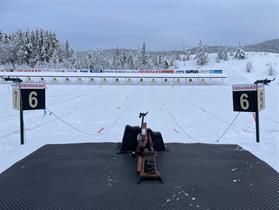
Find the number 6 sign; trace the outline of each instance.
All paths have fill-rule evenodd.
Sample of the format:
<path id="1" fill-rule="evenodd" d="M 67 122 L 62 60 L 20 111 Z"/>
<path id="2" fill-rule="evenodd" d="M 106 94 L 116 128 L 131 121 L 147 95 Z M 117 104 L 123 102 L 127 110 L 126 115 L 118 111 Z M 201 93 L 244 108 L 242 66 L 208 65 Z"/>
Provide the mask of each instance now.
<path id="1" fill-rule="evenodd" d="M 265 108 L 264 91 L 264 86 L 261 84 L 255 85 L 257 84 L 248 84 L 246 85 L 233 85 L 233 109 L 234 111 L 247 112 L 254 112 L 261 111 Z"/>
<path id="2" fill-rule="evenodd" d="M 30 107 L 34 109 L 35 108 L 38 106 L 38 98 L 37 100 L 38 93 L 34 91 L 32 91 L 31 93 L 30 91 L 29 97 L 29 101 L 28 102 Z"/>
<path id="3" fill-rule="evenodd" d="M 248 97 L 249 98 L 247 93 L 242 93 L 240 96 L 240 105 L 243 110 L 247 110 L 248 109 L 250 104 L 249 103 Z"/>
<path id="4" fill-rule="evenodd" d="M 258 142 L 260 141 L 259 130 L 259 111 L 262 111 L 265 107 L 265 98 L 264 85 L 262 84 L 258 84 L 258 81 L 253 84 L 233 85 L 232 90 L 233 88 L 233 109 L 234 111 L 245 112 L 255 112 L 256 130 L 256 141 Z"/>
<path id="5" fill-rule="evenodd" d="M 14 109 L 16 109 L 20 110 L 20 100 L 22 100 L 22 110 L 32 110 L 45 109 L 45 84 L 43 83 L 20 83 L 20 88 L 16 86 L 14 87 L 13 92 L 13 105 Z"/>

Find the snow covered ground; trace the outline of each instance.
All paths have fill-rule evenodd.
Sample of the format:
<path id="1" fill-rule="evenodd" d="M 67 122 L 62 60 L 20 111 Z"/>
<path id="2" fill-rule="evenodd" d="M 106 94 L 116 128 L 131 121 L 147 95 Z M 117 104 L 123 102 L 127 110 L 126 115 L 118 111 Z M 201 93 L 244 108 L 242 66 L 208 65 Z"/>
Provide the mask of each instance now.
<path id="1" fill-rule="evenodd" d="M 265 86 L 266 98 L 266 109 L 260 113 L 260 129 L 261 143 L 255 143 L 255 123 L 252 113 L 241 113 L 231 128 L 218 142 L 216 141 L 223 133 L 238 113 L 233 112 L 232 97 L 232 84 L 250 83 L 256 80 L 268 77 L 267 73 L 268 63 L 272 63 L 274 69 L 279 71 L 279 54 L 250 53 L 247 60 L 240 61 L 234 60 L 215 62 L 212 54 L 210 62 L 202 68 L 210 68 L 223 69 L 229 78 L 225 85 L 215 86 L 118 86 L 48 85 L 46 92 L 47 107 L 50 111 L 24 111 L 26 144 L 22 146 L 19 142 L 19 112 L 12 109 L 11 85 L 0 85 L 0 173 L 18 161 L 45 144 L 75 143 L 86 142 L 121 142 L 125 124 L 140 125 L 140 120 L 138 116 L 138 112 L 149 111 L 146 120 L 149 127 L 156 131 L 161 131 L 165 142 L 171 142 L 192 143 L 196 142 L 218 144 L 238 144 L 265 161 L 279 172 L 279 90 L 278 79 L 269 86 Z M 191 60 L 190 62 L 180 63 L 180 67 L 198 68 Z M 247 62 L 251 62 L 253 67 L 251 73 L 245 73 Z"/>

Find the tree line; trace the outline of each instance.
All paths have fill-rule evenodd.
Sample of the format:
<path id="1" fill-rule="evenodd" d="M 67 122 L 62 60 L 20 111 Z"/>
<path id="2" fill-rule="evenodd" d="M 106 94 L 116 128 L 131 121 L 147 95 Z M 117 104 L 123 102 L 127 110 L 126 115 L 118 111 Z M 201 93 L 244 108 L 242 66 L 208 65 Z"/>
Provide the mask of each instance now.
<path id="1" fill-rule="evenodd" d="M 205 45 L 200 41 L 199 45 L 195 53 L 188 49 L 170 54 L 166 54 L 162 52 L 151 52 L 147 51 L 145 42 L 143 42 L 142 47 L 137 50 L 130 50 L 117 48 L 110 50 L 106 50 L 98 49 L 91 52 L 83 53 L 76 53 L 67 40 L 65 43 L 60 42 L 54 32 L 41 29 L 37 30 L 25 31 L 24 32 L 20 30 L 14 33 L 2 33 L 0 30 L 0 64 L 5 65 L 9 65 L 15 68 L 18 66 L 55 68 L 71 68 L 80 69 L 84 68 L 89 69 L 158 69 L 177 68 L 178 62 L 194 59 L 197 65 L 205 65 L 208 61 L 208 53 Z M 228 49 L 220 45 L 216 57 L 216 61 L 220 63 L 220 60 L 228 60 Z M 235 58 L 241 59 L 245 58 L 245 53 L 239 44 L 239 47 L 235 50 L 234 55 Z"/>
<path id="2" fill-rule="evenodd" d="M 14 33 L 9 34 L 0 32 L 0 63 L 3 65 L 11 65 L 14 67 L 17 65 L 34 67 L 38 66 L 42 66 L 50 64 L 54 64 L 63 63 L 66 65 L 70 66 L 71 63 L 74 62 L 75 52 L 70 46 L 68 41 L 65 42 L 65 44 L 61 44 L 57 38 L 55 33 L 47 30 L 39 29 L 41 30 L 35 30 L 27 31 L 23 32 L 20 30 Z"/>

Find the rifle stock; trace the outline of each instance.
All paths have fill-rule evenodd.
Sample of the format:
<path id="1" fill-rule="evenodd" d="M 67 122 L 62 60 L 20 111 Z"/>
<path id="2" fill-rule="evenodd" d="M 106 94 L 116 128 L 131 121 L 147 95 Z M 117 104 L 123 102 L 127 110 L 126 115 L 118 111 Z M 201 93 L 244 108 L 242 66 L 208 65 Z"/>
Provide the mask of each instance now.
<path id="1" fill-rule="evenodd" d="M 137 164 L 138 182 L 139 184 L 141 180 L 142 180 L 146 178 L 153 178 L 157 179 L 162 182 L 161 175 L 157 167 L 157 152 L 154 150 L 151 136 L 147 131 L 147 124 L 148 123 L 144 122 L 144 118 L 147 114 L 148 112 L 145 113 L 140 113 L 138 117 L 142 118 L 141 124 L 141 128 L 140 133 L 139 133 L 137 138 L 138 142 L 137 150 L 136 152 L 138 156 Z"/>

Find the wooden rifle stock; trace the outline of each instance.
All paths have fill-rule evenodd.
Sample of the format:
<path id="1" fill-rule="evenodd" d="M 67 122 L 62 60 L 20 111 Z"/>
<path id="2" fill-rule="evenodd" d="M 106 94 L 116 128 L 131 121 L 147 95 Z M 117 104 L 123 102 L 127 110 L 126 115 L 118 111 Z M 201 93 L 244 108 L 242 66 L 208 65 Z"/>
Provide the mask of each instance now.
<path id="1" fill-rule="evenodd" d="M 137 152 L 138 156 L 137 164 L 138 180 L 138 184 L 142 180 L 146 178 L 150 179 L 151 178 L 157 179 L 162 182 L 161 176 L 159 170 L 158 172 L 157 163 L 157 159 L 158 153 L 154 150 L 153 145 L 152 139 L 150 134 L 148 134 L 147 129 L 147 125 L 144 121 L 144 117 L 146 116 L 148 112 L 146 113 L 140 113 L 139 117 L 142 118 L 141 124 L 141 128 L 140 133 L 139 133 L 137 138 L 138 142 Z"/>

